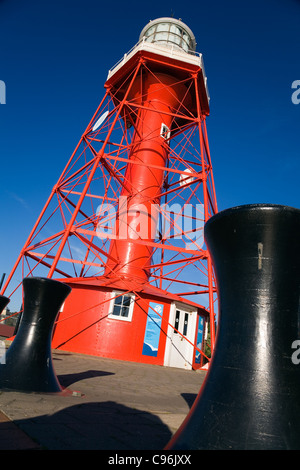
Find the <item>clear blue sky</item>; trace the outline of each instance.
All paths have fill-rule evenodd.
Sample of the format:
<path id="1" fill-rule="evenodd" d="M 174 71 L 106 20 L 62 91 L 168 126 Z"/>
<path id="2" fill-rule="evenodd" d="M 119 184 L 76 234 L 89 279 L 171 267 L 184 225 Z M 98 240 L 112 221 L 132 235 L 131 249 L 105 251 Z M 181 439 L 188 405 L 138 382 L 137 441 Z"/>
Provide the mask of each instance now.
<path id="1" fill-rule="evenodd" d="M 262 202 L 277 203 L 300 207 L 299 179 L 300 161 L 300 105 L 292 104 L 292 83 L 300 78 L 300 0 L 253 0 L 249 2 L 234 0 L 193 0 L 186 2 L 175 0 L 128 1 L 72 0 L 0 0 L 0 79 L 6 83 L 6 105 L 0 105 L 0 154 L 1 158 L 0 185 L 1 217 L 0 248 L 0 277 L 4 271 L 8 274 L 40 211 L 102 97 L 108 70 L 138 41 L 140 32 L 150 19 L 166 16 L 181 18 L 194 32 L 197 42 L 197 50 L 203 54 L 211 100 L 211 113 L 207 122 L 219 210 L 242 204 Z"/>

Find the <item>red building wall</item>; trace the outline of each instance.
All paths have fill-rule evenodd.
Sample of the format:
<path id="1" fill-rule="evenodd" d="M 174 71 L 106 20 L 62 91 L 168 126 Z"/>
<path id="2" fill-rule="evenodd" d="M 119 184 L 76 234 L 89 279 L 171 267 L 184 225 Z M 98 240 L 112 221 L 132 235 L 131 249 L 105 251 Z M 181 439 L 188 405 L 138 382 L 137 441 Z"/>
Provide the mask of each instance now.
<path id="1" fill-rule="evenodd" d="M 58 317 L 53 336 L 52 347 L 67 351 L 131 361 L 163 365 L 166 340 L 166 334 L 170 308 L 170 301 L 139 293 L 135 300 L 132 321 L 126 321 L 113 318 L 108 318 L 112 293 L 111 289 L 80 285 L 72 285 L 72 291 L 65 303 L 63 310 Z M 143 345 L 149 307 L 149 302 L 157 302 L 163 306 L 163 314 L 159 339 L 159 346 L 156 357 L 143 354 Z"/>

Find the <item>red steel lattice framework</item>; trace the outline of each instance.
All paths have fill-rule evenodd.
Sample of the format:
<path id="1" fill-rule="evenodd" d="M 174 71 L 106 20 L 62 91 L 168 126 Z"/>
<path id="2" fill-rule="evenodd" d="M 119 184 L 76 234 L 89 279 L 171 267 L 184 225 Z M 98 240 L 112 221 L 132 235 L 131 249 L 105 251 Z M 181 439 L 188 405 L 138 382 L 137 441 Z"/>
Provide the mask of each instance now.
<path id="1" fill-rule="evenodd" d="M 129 280 L 131 276 L 167 292 L 172 292 L 206 306 L 210 316 L 211 344 L 213 348 L 215 337 L 216 294 L 213 269 L 203 238 L 203 225 L 217 210 L 217 205 L 205 118 L 209 113 L 209 104 L 203 65 L 200 59 L 193 55 L 188 62 L 179 55 L 167 56 L 153 45 L 151 49 L 138 46 L 136 51 L 109 73 L 103 98 L 53 189 L 12 269 L 2 290 L 3 295 L 12 284 L 10 296 L 22 285 L 12 281 L 19 270 L 18 280 L 31 275 L 60 278 L 117 277 Z"/>

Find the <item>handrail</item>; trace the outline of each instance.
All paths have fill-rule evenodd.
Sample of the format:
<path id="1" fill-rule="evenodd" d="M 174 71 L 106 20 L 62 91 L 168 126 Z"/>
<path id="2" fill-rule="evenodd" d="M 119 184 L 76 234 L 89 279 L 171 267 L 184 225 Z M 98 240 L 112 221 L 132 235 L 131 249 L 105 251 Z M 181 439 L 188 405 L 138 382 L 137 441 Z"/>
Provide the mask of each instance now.
<path id="1" fill-rule="evenodd" d="M 126 60 L 129 55 L 137 48 L 141 49 L 145 44 L 155 48 L 156 50 L 164 53 L 169 52 L 171 56 L 179 56 L 183 58 L 189 55 L 195 56 L 199 58 L 201 63 L 201 67 L 204 71 L 203 63 L 202 54 L 198 52 L 190 50 L 186 52 L 187 51 L 182 50 L 177 46 L 173 44 L 172 45 L 162 46 L 157 43 L 147 41 L 145 36 L 137 43 L 126 53 L 123 56 L 109 71 L 109 75 L 122 61 Z"/>
<path id="2" fill-rule="evenodd" d="M 128 52 L 124 54 L 122 58 L 118 60 L 116 64 L 108 71 L 108 80 L 116 71 L 121 65 L 126 63 L 128 59 L 137 52 L 141 50 L 149 50 L 168 57 L 188 62 L 196 62 L 201 68 L 204 80 L 208 101 L 210 98 L 209 93 L 207 85 L 207 79 L 204 66 L 203 58 L 202 53 L 190 50 L 187 52 L 181 49 L 177 46 L 173 44 L 163 46 L 160 44 L 147 41 L 145 35 L 141 40 L 132 47 Z"/>

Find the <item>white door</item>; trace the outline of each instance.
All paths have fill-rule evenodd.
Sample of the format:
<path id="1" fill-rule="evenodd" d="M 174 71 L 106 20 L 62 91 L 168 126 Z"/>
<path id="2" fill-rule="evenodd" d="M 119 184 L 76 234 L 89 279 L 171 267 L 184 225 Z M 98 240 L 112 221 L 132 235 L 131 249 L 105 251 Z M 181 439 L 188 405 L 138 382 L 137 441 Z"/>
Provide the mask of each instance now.
<path id="1" fill-rule="evenodd" d="M 175 327 L 173 328 L 169 325 L 168 332 L 168 338 L 166 348 L 165 365 L 172 367 L 191 369 L 192 367 L 193 360 L 195 332 L 197 316 L 196 312 L 174 304 L 170 316 L 170 324 Z"/>

